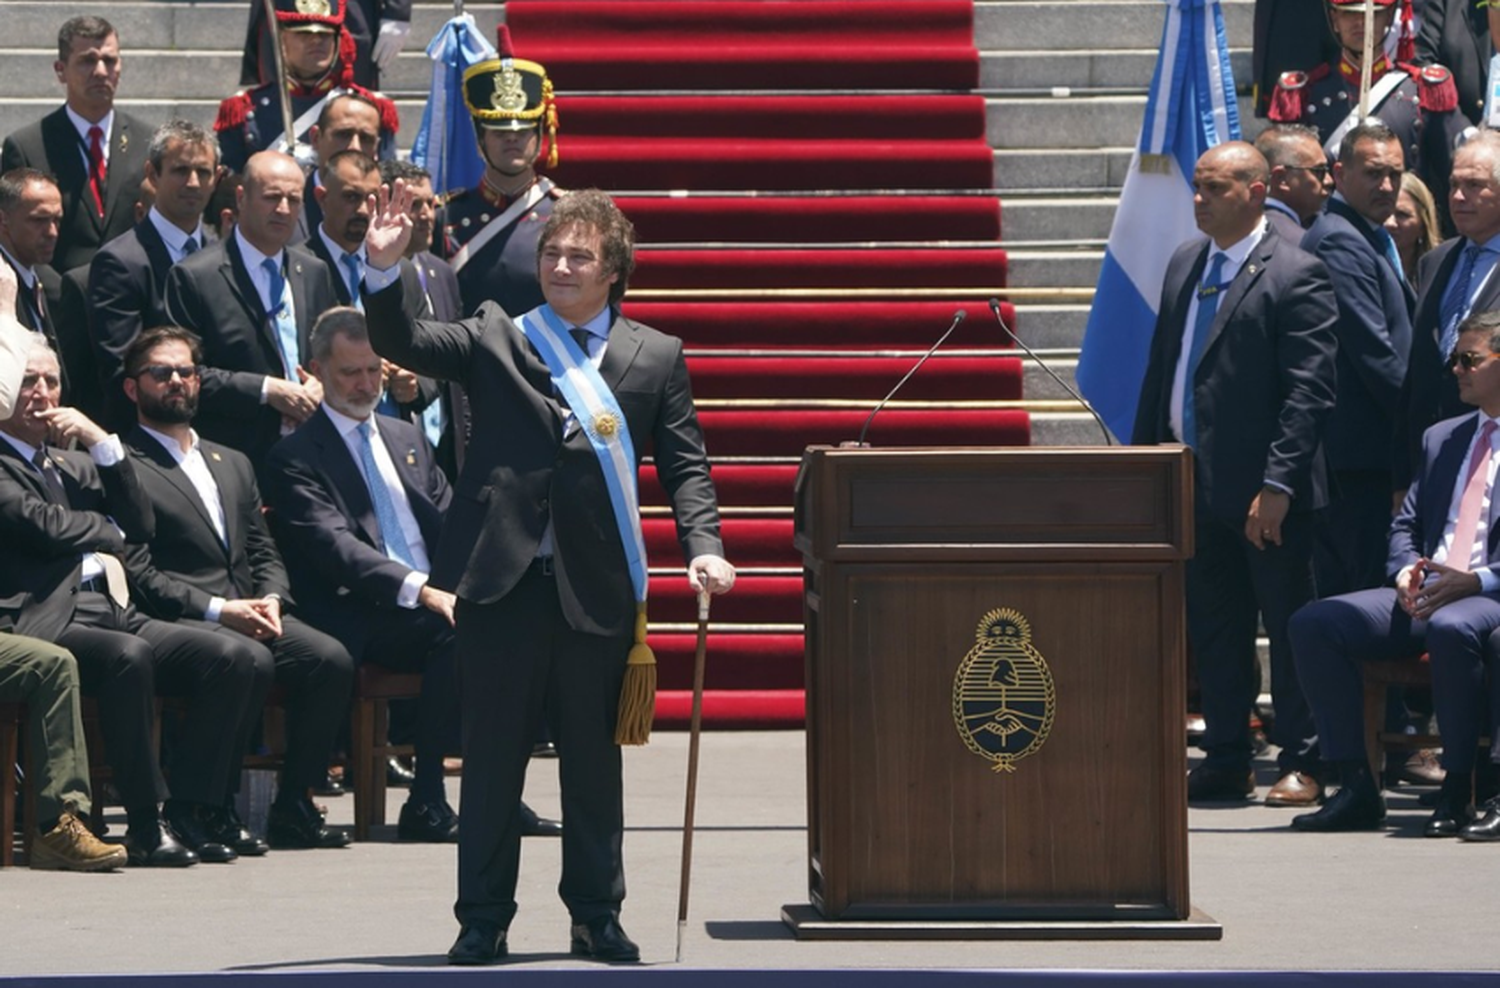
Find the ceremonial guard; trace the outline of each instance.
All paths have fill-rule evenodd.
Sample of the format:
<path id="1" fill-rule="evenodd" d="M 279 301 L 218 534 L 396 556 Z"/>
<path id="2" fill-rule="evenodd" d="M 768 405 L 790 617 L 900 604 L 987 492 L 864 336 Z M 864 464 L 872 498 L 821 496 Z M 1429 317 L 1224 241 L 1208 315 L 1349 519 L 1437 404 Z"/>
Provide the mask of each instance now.
<path id="1" fill-rule="evenodd" d="M 317 123 L 325 105 L 342 92 L 355 92 L 369 98 L 380 111 L 380 139 L 377 157 L 394 158 L 399 120 L 394 102 L 353 82 L 354 42 L 344 26 L 346 0 L 275 0 L 287 99 L 282 99 L 274 81 L 240 92 L 222 101 L 214 127 L 219 136 L 224 164 L 234 171 L 242 171 L 248 158 L 259 150 L 286 149 L 285 113 L 291 112 L 294 144 L 309 144 L 308 133 Z"/>
<path id="2" fill-rule="evenodd" d="M 1374 53 L 1370 74 L 1369 115 L 1377 118 L 1398 136 L 1404 152 L 1406 169 L 1424 178 L 1441 203 L 1445 200 L 1452 155 L 1468 121 L 1457 109 L 1458 97 L 1450 72 L 1441 65 L 1413 66 L 1414 44 L 1410 37 L 1401 37 L 1395 63 L 1385 55 L 1381 42 L 1392 27 L 1398 0 L 1326 0 L 1327 21 L 1340 49 L 1339 56 L 1308 71 L 1283 72 L 1273 93 L 1268 115 L 1275 122 L 1302 123 L 1316 128 L 1328 154 L 1335 157 L 1344 133 L 1357 123 L 1362 69 L 1366 47 L 1364 32 L 1367 5 L 1374 4 L 1374 36 L 1369 47 Z"/>
<path id="3" fill-rule="evenodd" d="M 520 315 L 543 303 L 536 269 L 537 239 L 556 199 L 563 193 L 547 178 L 536 175 L 535 164 L 545 148 L 549 167 L 557 164 L 557 116 L 551 83 L 542 65 L 513 57 L 507 28 L 499 28 L 500 57 L 471 66 L 464 74 L 464 101 L 474 121 L 478 146 L 486 164 L 480 186 L 453 194 L 440 217 L 434 251 L 449 262 L 457 274 L 464 314 L 473 314 L 484 301 L 496 301 L 509 314 Z"/>

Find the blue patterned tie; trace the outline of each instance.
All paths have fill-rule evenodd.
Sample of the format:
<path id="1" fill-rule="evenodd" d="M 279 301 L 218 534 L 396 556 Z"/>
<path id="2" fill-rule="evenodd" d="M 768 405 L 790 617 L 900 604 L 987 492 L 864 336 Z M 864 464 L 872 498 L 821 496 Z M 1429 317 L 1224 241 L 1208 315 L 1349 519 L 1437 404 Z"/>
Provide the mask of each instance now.
<path id="1" fill-rule="evenodd" d="M 1193 383 L 1196 369 L 1205 350 L 1222 293 L 1226 285 L 1219 282 L 1227 255 L 1216 252 L 1211 259 L 1208 271 L 1197 290 L 1198 307 L 1194 323 L 1184 384 L 1183 410 L 1182 414 L 1183 442 L 1193 448 L 1197 448 L 1196 421 Z"/>
<path id="2" fill-rule="evenodd" d="M 369 489 L 385 551 L 388 556 L 411 568 L 415 568 L 412 556 L 390 494 L 376 464 L 371 440 L 372 426 L 367 419 L 356 427 L 361 439 L 360 450 L 360 465 Z"/>
<path id="3" fill-rule="evenodd" d="M 1442 297 L 1440 351 L 1445 362 L 1451 355 L 1458 339 L 1458 327 L 1469 307 L 1472 282 L 1478 258 L 1484 248 L 1476 243 L 1464 247 L 1460 265 L 1449 283 L 1449 287 Z"/>
<path id="4" fill-rule="evenodd" d="M 182 254 L 183 260 L 191 256 L 199 250 L 199 244 L 195 236 L 189 236 L 185 241 L 182 248 Z"/>
<path id="5" fill-rule="evenodd" d="M 363 266 L 358 256 L 345 251 L 339 261 L 347 272 L 346 277 L 352 306 L 360 311 L 364 311 L 363 302 L 361 294 L 361 285 L 363 277 Z"/>
<path id="6" fill-rule="evenodd" d="M 274 324 L 284 364 L 285 376 L 291 380 L 297 380 L 296 370 L 300 364 L 300 358 L 297 328 L 289 303 L 287 282 L 275 260 L 268 257 L 261 263 L 270 280 L 270 297 L 274 306 L 267 311 Z"/>

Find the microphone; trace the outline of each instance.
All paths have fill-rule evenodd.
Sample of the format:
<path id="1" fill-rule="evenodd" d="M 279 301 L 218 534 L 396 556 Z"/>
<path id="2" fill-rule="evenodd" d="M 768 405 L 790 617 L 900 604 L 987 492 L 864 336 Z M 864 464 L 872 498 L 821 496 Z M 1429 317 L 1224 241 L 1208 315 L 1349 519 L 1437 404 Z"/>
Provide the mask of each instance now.
<path id="1" fill-rule="evenodd" d="M 1089 412 L 1098 424 L 1106 440 L 1106 445 L 1114 445 L 1114 440 L 1109 430 L 1100 416 L 1088 401 L 1049 367 L 1040 357 L 1007 326 L 1001 313 L 1001 302 L 993 296 L 989 301 L 989 306 L 1005 336 L 1012 342 L 1018 346 L 1060 386 Z"/>
<path id="2" fill-rule="evenodd" d="M 967 314 L 963 308 L 955 311 L 950 326 L 877 405 L 865 420 L 854 446 L 863 447 L 868 445 L 865 441 L 870 425 L 875 417 L 916 372 L 937 350 L 949 337 L 961 322 L 965 319 Z"/>

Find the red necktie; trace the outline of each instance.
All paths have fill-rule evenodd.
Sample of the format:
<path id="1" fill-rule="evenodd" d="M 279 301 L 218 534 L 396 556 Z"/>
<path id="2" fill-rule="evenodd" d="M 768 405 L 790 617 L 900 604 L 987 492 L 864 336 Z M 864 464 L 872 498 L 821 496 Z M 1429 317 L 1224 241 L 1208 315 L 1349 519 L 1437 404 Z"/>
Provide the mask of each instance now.
<path id="1" fill-rule="evenodd" d="M 1471 456 L 1459 511 L 1455 526 L 1453 543 L 1446 562 L 1448 566 L 1468 572 L 1474 551 L 1478 520 L 1488 477 L 1488 465 L 1492 454 L 1491 438 L 1497 427 L 1494 419 L 1486 419 L 1480 430 Z"/>
<path id="2" fill-rule="evenodd" d="M 104 201 L 106 182 L 106 169 L 103 148 L 103 133 L 101 128 L 96 125 L 91 127 L 88 133 L 89 141 L 88 151 L 90 167 L 89 182 L 99 216 L 103 218 L 105 210 Z"/>

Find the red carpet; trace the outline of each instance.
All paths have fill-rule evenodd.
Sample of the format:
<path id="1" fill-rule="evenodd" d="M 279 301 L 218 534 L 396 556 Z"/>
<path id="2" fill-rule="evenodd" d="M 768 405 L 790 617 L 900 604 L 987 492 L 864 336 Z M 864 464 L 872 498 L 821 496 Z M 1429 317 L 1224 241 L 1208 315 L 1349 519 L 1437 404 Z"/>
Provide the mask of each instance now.
<path id="1" fill-rule="evenodd" d="M 744 464 L 719 462 L 712 465 L 712 475 L 721 507 L 784 507 L 791 505 L 794 483 L 798 468 L 796 464 Z M 640 471 L 640 496 L 642 505 L 658 506 L 667 504 L 666 495 L 657 481 L 654 469 L 646 464 Z"/>
<path id="2" fill-rule="evenodd" d="M 710 455 L 771 456 L 799 457 L 807 446 L 854 441 L 869 413 L 865 410 L 811 410 L 741 411 L 708 410 L 699 413 Z M 875 419 L 867 441 L 880 446 L 975 445 L 1029 445 L 1029 417 L 1025 411 L 1002 409 L 954 409 L 938 415 L 919 410 L 887 408 Z"/>
<path id="3" fill-rule="evenodd" d="M 952 0 L 799 0 L 795 2 L 620 2 L 616 0 L 564 3 L 537 0 L 509 0 L 505 16 L 520 51 L 547 66 L 552 76 L 574 89 L 630 89 L 899 88 L 972 88 L 978 84 L 978 59 L 973 44 L 972 3 Z M 839 37 L 841 44 L 829 45 L 829 36 Z"/>
<path id="4" fill-rule="evenodd" d="M 737 518 L 722 519 L 722 534 L 727 556 L 740 568 L 764 568 L 768 567 L 801 568 L 801 558 L 793 548 L 793 524 L 790 518 Z M 671 518 L 649 517 L 642 520 L 649 564 L 660 569 L 669 569 L 683 564 L 681 549 L 676 536 L 675 522 Z"/>
<path id="5" fill-rule="evenodd" d="M 940 337 L 959 307 L 968 314 L 944 347 L 954 349 L 1008 345 L 983 301 L 954 301 L 706 302 L 632 301 L 627 295 L 624 310 L 631 317 L 684 340 L 686 346 L 697 348 L 768 349 L 894 349 L 925 350 Z M 1014 332 L 1017 322 L 1014 307 L 1002 302 L 1002 313 Z"/>
<path id="6" fill-rule="evenodd" d="M 629 284 L 636 289 L 690 286 L 701 288 L 820 287 L 944 287 L 969 288 L 968 298 L 1005 285 L 1007 252 L 997 247 L 989 248 L 919 249 L 703 250 L 644 249 L 637 252 L 637 266 Z"/>
<path id="7" fill-rule="evenodd" d="M 803 637 L 799 634 L 723 634 L 711 632 L 708 639 L 707 660 L 705 664 L 705 685 L 707 689 L 801 689 L 804 682 Z M 649 642 L 659 661 L 658 686 L 666 690 L 691 688 L 696 644 L 696 634 L 651 634 Z"/>
<path id="8" fill-rule="evenodd" d="M 805 719 L 805 696 L 803 688 L 784 690 L 745 690 L 705 691 L 701 717 L 705 727 L 747 730 L 801 728 Z M 668 729 L 685 729 L 690 726 L 692 697 L 690 688 L 676 691 L 659 690 L 656 700 L 655 727 Z"/>
<path id="9" fill-rule="evenodd" d="M 634 224 L 641 243 L 702 242 L 726 243 L 747 242 L 783 243 L 794 240 L 837 242 L 890 240 L 913 241 L 994 241 L 1000 239 L 1000 201 L 990 196 L 953 196 L 887 197 L 869 196 L 793 197 L 702 197 L 685 198 L 657 196 L 653 197 L 619 197 L 616 201 Z"/>
<path id="10" fill-rule="evenodd" d="M 698 398 L 828 398 L 880 400 L 916 362 L 910 358 L 817 358 L 793 356 L 781 357 L 690 357 L 688 363 L 694 396 Z M 1020 397 L 1022 364 L 1014 357 L 947 357 L 940 354 L 928 361 L 904 386 L 900 396 L 905 400 L 939 400 L 961 398 L 988 400 L 1014 400 Z"/>
<path id="11" fill-rule="evenodd" d="M 632 96 L 626 99 L 561 94 L 557 99 L 563 162 L 571 155 L 572 141 L 584 138 L 616 138 L 614 146 L 623 158 L 635 141 L 648 138 L 689 140 L 846 142 L 863 140 L 892 143 L 978 140 L 983 151 L 986 119 L 984 98 L 976 95 L 802 96 L 727 95 L 723 96 Z M 865 167 L 877 171 L 881 162 L 869 161 Z M 990 186 L 987 175 L 982 187 Z"/>
<path id="12" fill-rule="evenodd" d="M 800 625 L 803 620 L 802 581 L 800 576 L 751 576 L 739 576 L 732 592 L 715 598 L 711 612 L 711 621 L 737 624 L 760 623 Z M 697 601 L 683 573 L 669 576 L 652 576 L 649 583 L 648 616 L 653 623 L 697 623 Z"/>

